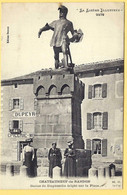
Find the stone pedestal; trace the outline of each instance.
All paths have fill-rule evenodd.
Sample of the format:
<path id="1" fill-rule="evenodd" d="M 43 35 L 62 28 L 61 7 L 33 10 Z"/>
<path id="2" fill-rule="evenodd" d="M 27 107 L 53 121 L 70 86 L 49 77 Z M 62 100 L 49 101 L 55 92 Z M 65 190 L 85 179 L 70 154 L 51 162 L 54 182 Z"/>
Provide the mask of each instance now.
<path id="1" fill-rule="evenodd" d="M 57 166 L 53 168 L 53 178 L 60 178 L 62 174 L 62 171 L 60 167 Z"/>
<path id="2" fill-rule="evenodd" d="M 34 134 L 33 145 L 37 150 L 37 176 L 48 176 L 48 165 L 49 167 L 48 158 L 48 152 L 51 147 L 53 142 L 57 142 L 57 147 L 61 149 L 63 157 L 64 150 L 67 146 L 67 141 L 73 141 L 76 149 L 84 149 L 84 143 L 82 138 L 81 121 L 81 104 L 84 97 L 84 84 L 73 74 L 67 71 L 62 74 L 58 70 L 58 74 L 54 75 L 41 76 L 40 75 L 34 79 L 34 86 L 33 90 L 36 98 L 35 104 L 36 108 L 35 133 Z"/>
<path id="3" fill-rule="evenodd" d="M 79 177 L 88 177 L 88 171 L 91 167 L 91 162 L 92 164 L 91 159 L 91 151 L 83 149 L 76 149 L 76 176 Z"/>
<path id="4" fill-rule="evenodd" d="M 111 177 L 115 177 L 115 169 L 111 169 Z"/>
<path id="5" fill-rule="evenodd" d="M 38 166 L 37 171 L 37 176 L 43 177 L 47 177 L 49 173 L 49 169 L 48 154 L 48 149 L 44 148 L 38 148 L 37 151 L 37 168 Z"/>
<path id="6" fill-rule="evenodd" d="M 97 178 L 97 169 L 92 167 L 92 168 L 89 169 L 89 174 L 88 172 L 89 178 L 93 177 Z"/>
<path id="7" fill-rule="evenodd" d="M 9 176 L 13 176 L 14 175 L 13 170 L 13 166 L 11 164 L 7 164 L 6 167 L 6 175 Z"/>
<path id="8" fill-rule="evenodd" d="M 102 159 L 102 155 L 100 154 L 93 154 L 92 157 L 92 167 L 96 167 L 97 168 L 102 167 L 103 164 Z"/>
<path id="9" fill-rule="evenodd" d="M 20 169 L 20 176 L 27 177 L 27 167 L 25 166 L 21 166 Z"/>
<path id="10" fill-rule="evenodd" d="M 105 175 L 106 177 L 110 177 L 109 166 L 105 167 Z"/>
<path id="11" fill-rule="evenodd" d="M 78 79 L 74 74 L 67 73 L 62 75 L 56 75 L 40 76 L 35 78 L 34 83 L 34 93 L 37 99 L 37 106 L 36 110 L 37 114 L 35 124 L 35 129 L 34 140 L 33 144 L 35 148 L 50 148 L 53 141 L 57 142 L 57 147 L 64 149 L 67 147 L 67 142 L 73 139 L 74 143 L 74 147 L 79 149 L 84 148 L 84 144 L 81 133 L 81 103 L 84 97 L 84 84 L 80 81 Z"/>
<path id="12" fill-rule="evenodd" d="M 109 175 L 112 177 L 116 176 L 115 175 L 115 166 L 112 162 L 109 166 Z"/>
<path id="13" fill-rule="evenodd" d="M 101 178 L 99 177 L 104 177 L 104 167 L 99 167 L 98 170 L 98 177 Z"/>

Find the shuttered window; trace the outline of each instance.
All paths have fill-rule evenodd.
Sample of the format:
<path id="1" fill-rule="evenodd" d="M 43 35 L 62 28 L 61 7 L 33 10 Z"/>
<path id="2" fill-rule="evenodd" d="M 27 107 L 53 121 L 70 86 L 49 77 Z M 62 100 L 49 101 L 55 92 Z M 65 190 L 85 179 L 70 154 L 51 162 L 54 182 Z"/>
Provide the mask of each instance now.
<path id="1" fill-rule="evenodd" d="M 19 98 L 11 98 L 13 99 L 9 99 L 9 111 L 13 110 L 14 109 L 18 109 L 23 110 L 24 108 L 24 100 Z"/>
<path id="2" fill-rule="evenodd" d="M 97 98 L 106 98 L 107 96 L 107 83 L 103 83 L 105 84 L 101 84 L 89 85 L 88 88 L 88 99 Z"/>
<path id="3" fill-rule="evenodd" d="M 18 134 L 22 132 L 23 130 L 23 121 L 21 120 L 10 120 L 9 123 L 9 129 L 10 133 L 14 134 Z"/>
<path id="4" fill-rule="evenodd" d="M 91 144 L 92 142 L 92 149 L 91 154 L 102 154 L 103 157 L 107 156 L 107 139 L 102 139 L 104 140 L 99 139 L 95 139 L 91 140 L 87 139 L 89 140 L 86 140 L 86 147 L 87 145 L 86 150 L 87 148 L 90 149 L 91 147 L 90 143 Z"/>
<path id="5" fill-rule="evenodd" d="M 103 130 L 101 129 L 106 130 L 108 129 L 108 112 L 100 113 L 101 112 L 97 112 L 93 113 L 87 113 L 87 130 L 92 130 L 90 129 L 98 130 Z"/>

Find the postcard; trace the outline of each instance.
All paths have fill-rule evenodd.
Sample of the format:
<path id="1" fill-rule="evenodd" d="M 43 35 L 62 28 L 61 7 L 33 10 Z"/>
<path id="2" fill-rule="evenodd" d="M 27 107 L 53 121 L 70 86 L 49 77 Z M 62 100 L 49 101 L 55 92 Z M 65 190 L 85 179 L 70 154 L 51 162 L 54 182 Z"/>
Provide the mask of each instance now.
<path id="1" fill-rule="evenodd" d="M 2 3 L 1 14 L 2 23 L 1 32 L 1 135 L 1 144 L 0 179 L 1 177 L 0 189 L 110 189 L 123 189 L 123 115 L 124 59 L 124 3 L 120 2 L 81 2 L 79 3 Z"/>

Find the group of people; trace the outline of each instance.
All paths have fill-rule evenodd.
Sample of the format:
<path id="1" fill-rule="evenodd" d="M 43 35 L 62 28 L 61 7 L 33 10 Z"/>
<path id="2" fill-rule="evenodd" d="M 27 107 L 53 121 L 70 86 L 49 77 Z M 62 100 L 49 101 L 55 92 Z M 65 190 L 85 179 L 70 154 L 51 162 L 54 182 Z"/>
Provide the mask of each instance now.
<path id="1" fill-rule="evenodd" d="M 65 160 L 64 167 L 64 171 L 63 175 L 66 177 L 72 177 L 76 176 L 76 155 L 75 150 L 73 146 L 73 142 L 71 141 L 69 141 L 68 144 L 68 148 L 65 149 L 64 154 Z M 60 149 L 55 146 L 57 146 L 56 142 L 53 142 L 48 154 L 49 166 L 49 177 L 53 178 L 53 170 L 55 167 L 59 167 L 62 174 L 62 155 Z M 33 167 L 34 152 L 34 148 L 31 145 L 31 140 L 29 140 L 27 145 L 24 147 L 23 152 L 23 166 L 24 164 L 27 168 L 27 175 L 30 177 L 33 170 L 32 171 Z"/>
<path id="2" fill-rule="evenodd" d="M 68 148 L 65 149 L 64 154 L 65 159 L 64 170 L 64 176 L 67 177 L 71 177 L 76 176 L 76 158 L 75 149 L 73 147 L 73 143 L 74 142 L 70 141 L 68 143 Z M 54 142 L 53 144 L 52 142 L 52 147 L 49 151 L 48 157 L 49 161 L 49 177 L 53 178 L 53 168 L 55 168 L 57 166 L 61 168 L 62 170 L 62 162 L 61 164 L 62 157 L 60 149 L 56 147 L 56 142 Z"/>

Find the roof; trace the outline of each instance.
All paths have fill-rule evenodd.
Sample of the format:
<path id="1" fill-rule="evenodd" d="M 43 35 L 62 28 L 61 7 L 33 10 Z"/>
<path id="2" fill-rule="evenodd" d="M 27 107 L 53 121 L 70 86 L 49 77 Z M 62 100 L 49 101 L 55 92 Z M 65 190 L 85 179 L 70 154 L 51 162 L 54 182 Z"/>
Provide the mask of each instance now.
<path id="1" fill-rule="evenodd" d="M 86 72 L 91 71 L 102 70 L 109 69 L 107 70 L 112 69 L 113 69 L 117 67 L 120 67 L 124 65 L 124 60 L 120 59 L 118 60 L 106 61 L 93 63 L 85 64 L 80 65 L 75 68 L 75 72 L 78 73 L 84 72 L 88 71 Z"/>
<path id="2" fill-rule="evenodd" d="M 114 70 L 118 68 L 120 68 L 122 71 L 123 73 L 124 61 L 123 59 L 115 59 L 117 60 L 113 60 L 107 61 L 99 62 L 84 64 L 79 65 L 74 67 L 74 73 L 80 77 L 81 75 L 85 73 L 87 76 L 87 73 L 91 73 L 96 72 L 100 70 L 102 71 L 109 70 Z M 21 81 L 19 82 L 29 83 L 33 83 L 33 79 L 37 76 L 55 75 L 56 74 L 66 74 L 67 72 L 67 70 L 61 69 L 55 70 L 57 69 L 44 69 L 37 71 L 29 74 L 17 77 L 4 80 L 1 81 L 1 84 L 4 85 L 5 83 L 11 84 Z"/>

